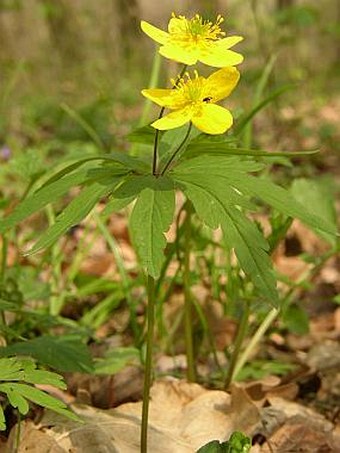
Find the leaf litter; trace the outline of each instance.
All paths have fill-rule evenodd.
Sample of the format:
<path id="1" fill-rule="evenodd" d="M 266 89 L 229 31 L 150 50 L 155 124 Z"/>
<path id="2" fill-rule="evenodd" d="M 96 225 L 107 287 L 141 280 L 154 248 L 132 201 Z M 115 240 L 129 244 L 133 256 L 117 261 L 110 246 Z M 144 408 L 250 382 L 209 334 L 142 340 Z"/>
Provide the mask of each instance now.
<path id="1" fill-rule="evenodd" d="M 284 357 L 294 361 L 297 366 L 295 370 L 281 377 L 269 376 L 233 386 L 230 393 L 218 390 L 208 390 L 197 384 L 192 384 L 170 378 L 156 381 L 152 391 L 149 439 L 150 453 L 166 452 L 194 452 L 211 440 L 226 441 L 234 430 L 242 431 L 251 437 L 253 442 L 251 453 L 328 452 L 339 452 L 340 438 L 339 408 L 340 404 L 340 310 L 324 302 L 339 290 L 339 264 L 337 258 L 332 258 L 313 279 L 313 290 L 301 289 L 299 298 L 307 307 L 311 317 L 309 333 L 302 336 L 294 333 L 273 333 L 266 341 L 265 360 L 275 361 Z M 45 411 L 41 419 L 22 421 L 21 426 L 19 453 L 112 452 L 133 453 L 139 451 L 139 435 L 141 415 L 141 391 L 142 373 L 138 367 L 132 366 L 117 373 L 114 377 L 89 376 L 87 383 L 83 388 L 80 379 L 75 385 L 76 402 L 70 405 L 84 421 L 83 425 L 70 421 L 49 411 Z M 294 241 L 287 240 L 274 257 L 276 268 L 296 281 L 309 267 L 299 256 L 301 250 L 311 253 L 323 253 L 322 244 L 314 235 L 306 237 L 306 230 L 296 221 L 290 233 Z M 218 319 L 224 325 L 221 331 L 224 336 L 218 348 L 217 354 L 231 343 L 235 327 L 233 321 L 211 311 L 211 328 L 215 326 Z M 176 369 L 176 357 L 159 356 L 157 360 L 158 372 L 170 374 L 186 367 L 185 358 L 179 352 Z M 9 453 L 13 451 L 15 432 L 13 428 L 7 442 L 0 439 L 0 453 Z M 202 303 L 215 305 L 213 300 L 207 300 L 205 286 L 195 288 L 198 300 L 202 290 Z M 107 256 L 108 252 L 104 246 L 96 250 L 98 258 Z M 122 236 L 121 243 L 129 249 L 123 224 L 121 224 Z M 325 293 L 325 283 L 332 293 Z M 209 377 L 209 362 L 205 374 Z M 131 382 L 131 386 L 124 386 L 124 382 Z M 105 410 L 93 406 L 110 408 Z M 115 270 L 112 265 L 110 274 Z"/>

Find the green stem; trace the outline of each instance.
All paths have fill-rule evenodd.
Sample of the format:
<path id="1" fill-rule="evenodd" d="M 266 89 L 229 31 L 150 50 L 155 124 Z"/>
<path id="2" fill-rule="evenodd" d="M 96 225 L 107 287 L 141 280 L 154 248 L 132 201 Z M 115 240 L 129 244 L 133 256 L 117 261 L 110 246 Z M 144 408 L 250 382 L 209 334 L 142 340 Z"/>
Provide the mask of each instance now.
<path id="1" fill-rule="evenodd" d="M 192 122 L 190 122 L 189 125 L 187 132 L 182 142 L 181 143 L 170 158 L 164 167 L 161 173 L 161 176 L 163 176 L 173 161 L 180 150 L 182 149 L 186 142 L 189 137 L 191 130 L 192 126 Z"/>
<path id="2" fill-rule="evenodd" d="M 131 286 L 128 274 L 124 266 L 124 262 L 122 258 L 118 243 L 114 237 L 110 233 L 105 222 L 102 218 L 97 212 L 93 212 L 92 216 L 96 222 L 98 227 L 100 231 L 111 251 L 114 257 L 116 263 L 120 278 L 122 287 L 126 301 L 130 311 L 130 321 L 131 327 L 133 331 L 135 340 L 140 336 L 139 327 L 137 322 L 136 313 L 136 303 L 134 299 L 131 294 Z"/>
<path id="3" fill-rule="evenodd" d="M 187 380 L 193 383 L 196 379 L 194 352 L 193 344 L 192 315 L 192 304 L 190 286 L 190 250 L 191 228 L 191 207 L 189 203 L 186 209 L 187 216 L 185 220 L 184 241 L 185 239 L 184 260 L 184 272 L 183 276 L 184 284 L 184 315 L 185 337 L 187 364 Z"/>
<path id="4" fill-rule="evenodd" d="M 157 174 L 158 156 L 158 152 L 159 140 L 160 130 L 156 129 L 154 142 L 153 155 L 152 173 L 155 177 Z M 158 119 L 162 118 L 163 115 L 165 110 L 165 107 L 162 107 L 159 114 Z"/>
<path id="5" fill-rule="evenodd" d="M 278 315 L 279 313 L 279 309 L 273 308 L 267 315 L 255 333 L 252 337 L 249 343 L 245 349 L 240 356 L 234 368 L 232 376 L 232 381 L 248 360 L 253 351 L 261 340 L 267 330 Z"/>
<path id="6" fill-rule="evenodd" d="M 157 172 L 158 160 L 158 154 L 159 138 L 160 132 L 157 128 L 156 130 L 154 142 L 153 154 L 152 173 L 155 177 L 159 173 Z M 174 84 L 173 89 L 177 87 L 176 86 L 178 82 L 183 76 L 186 70 L 187 66 L 188 65 L 184 65 L 181 72 L 178 76 Z M 158 119 L 162 118 L 163 115 L 166 107 L 162 107 L 159 114 Z"/>
<path id="7" fill-rule="evenodd" d="M 232 381 L 235 374 L 234 372 L 241 348 L 248 329 L 249 308 L 249 304 L 246 302 L 241 318 L 238 328 L 233 352 L 231 358 L 227 376 L 225 384 L 225 388 L 228 389 Z"/>
<path id="8" fill-rule="evenodd" d="M 0 286 L 4 284 L 5 282 L 5 278 L 7 263 L 8 245 L 8 241 L 7 237 L 4 233 L 2 236 L 2 254 L 1 258 L 0 279 Z M 1 310 L 0 313 L 0 321 L 3 326 L 7 325 L 6 324 L 6 320 L 5 315 L 3 310 Z"/>
<path id="9" fill-rule="evenodd" d="M 17 411 L 17 424 L 15 436 L 14 445 L 14 453 L 18 453 L 19 452 L 21 433 L 21 415 L 19 411 Z"/>
<path id="10" fill-rule="evenodd" d="M 62 271 L 62 252 L 58 241 L 51 247 L 51 263 L 52 265 L 51 286 L 52 295 L 50 299 L 49 311 L 52 316 L 56 316 L 59 315 L 62 309 L 65 302 L 65 292 L 61 289 L 63 285 L 61 283 L 63 278 Z M 55 222 L 55 216 L 54 209 L 50 203 L 46 208 L 46 214 L 48 219 L 49 225 L 53 225 Z"/>
<path id="11" fill-rule="evenodd" d="M 97 146 L 100 149 L 104 149 L 106 148 L 104 143 L 97 132 L 95 130 L 81 115 L 70 107 L 65 103 L 61 103 L 60 106 L 74 121 L 80 125 Z"/>
<path id="12" fill-rule="evenodd" d="M 150 391 L 152 379 L 152 364 L 153 342 L 154 331 L 155 313 L 155 282 L 154 278 L 148 275 L 147 287 L 148 293 L 147 320 L 147 329 L 146 352 L 143 395 L 142 415 L 141 432 L 141 453 L 147 453 L 147 441 L 148 419 L 149 409 Z"/>
<path id="13" fill-rule="evenodd" d="M 5 280 L 5 275 L 7 264 L 8 243 L 8 240 L 5 234 L 3 234 L 2 237 L 2 250 L 1 259 L 0 278 L 0 284 L 3 284 Z"/>

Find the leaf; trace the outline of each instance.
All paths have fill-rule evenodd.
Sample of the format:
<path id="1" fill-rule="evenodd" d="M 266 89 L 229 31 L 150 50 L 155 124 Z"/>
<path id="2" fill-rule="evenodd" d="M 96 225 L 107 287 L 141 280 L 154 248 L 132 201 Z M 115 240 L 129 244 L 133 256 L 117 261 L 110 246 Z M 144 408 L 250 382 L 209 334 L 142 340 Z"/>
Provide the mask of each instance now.
<path id="1" fill-rule="evenodd" d="M 267 178 L 262 177 L 260 178 L 248 175 L 241 180 L 230 174 L 228 176 L 237 189 L 246 194 L 261 198 L 265 202 L 284 214 L 291 217 L 300 219 L 304 223 L 311 228 L 319 230 L 335 235 L 336 233 L 336 229 L 335 225 L 325 219 L 319 217 L 308 210 L 292 196 L 290 192 L 280 186 L 275 184 Z"/>
<path id="2" fill-rule="evenodd" d="M 125 153 L 119 152 L 114 152 L 112 151 L 107 155 L 102 158 L 108 161 L 113 161 L 121 164 L 131 170 L 142 171 L 140 172 L 145 172 L 149 171 L 149 164 L 134 156 L 131 156 Z"/>
<path id="3" fill-rule="evenodd" d="M 124 296 L 120 290 L 120 293 L 115 292 L 115 293 L 107 295 L 104 299 L 99 302 L 91 309 L 85 313 L 82 317 L 80 321 L 81 325 L 89 326 L 90 328 L 95 329 L 99 328 L 111 315 L 112 317 L 112 312 L 120 305 Z"/>
<path id="4" fill-rule="evenodd" d="M 183 184 L 186 195 L 192 202 L 199 217 L 209 226 L 214 229 L 221 225 L 229 246 L 233 247 L 242 268 L 251 278 L 254 284 L 271 303 L 277 306 L 278 302 L 276 287 L 276 280 L 274 275 L 270 258 L 266 252 L 269 248 L 268 244 L 257 228 L 235 205 L 248 207 L 248 200 L 229 186 L 226 178 L 219 175 L 210 174 L 210 167 L 207 167 L 207 175 L 205 179 L 201 173 L 195 173 L 193 168 L 192 174 L 175 171 L 175 180 Z"/>
<path id="5" fill-rule="evenodd" d="M 167 177 L 161 177 L 157 178 L 150 176 L 141 177 L 140 182 L 144 187 L 139 194 L 131 215 L 130 222 L 130 228 L 133 242 L 140 259 L 141 265 L 149 275 L 155 278 L 159 277 L 164 257 L 164 251 L 166 244 L 164 233 L 168 230 L 173 219 L 175 204 L 175 194 L 172 180 Z"/>
<path id="6" fill-rule="evenodd" d="M 15 358 L 1 358 L 0 361 L 0 381 L 10 381 L 15 380 L 22 379 L 23 374 L 22 371 L 22 366 L 20 362 L 20 361 Z"/>
<path id="7" fill-rule="evenodd" d="M 127 135 L 127 139 L 132 143 L 152 144 L 154 143 L 155 135 L 155 129 L 149 125 L 138 128 L 136 129 L 135 129 Z"/>
<path id="8" fill-rule="evenodd" d="M 1 405 L 0 406 L 0 431 L 2 431 L 6 429 L 6 422 L 4 412 Z"/>
<path id="9" fill-rule="evenodd" d="M 289 330 L 291 332 L 298 335 L 306 335 L 309 331 L 309 318 L 307 312 L 301 307 L 295 304 L 290 304 L 283 312 L 282 318 L 285 325 Z"/>
<path id="10" fill-rule="evenodd" d="M 5 347 L 0 347 L 0 356 L 5 357 L 16 354 L 33 357 L 43 364 L 60 371 L 71 372 L 91 372 L 93 368 L 91 356 L 85 344 L 77 337 L 54 337 L 46 335 L 30 340 L 13 344 Z"/>
<path id="11" fill-rule="evenodd" d="M 204 178 L 208 175 L 219 175 L 228 179 L 230 174 L 234 176 L 234 177 L 246 174 L 248 172 L 254 172 L 259 171 L 265 167 L 263 163 L 259 163 L 249 159 L 242 159 L 232 156 L 225 155 L 221 156 L 206 156 L 202 155 L 188 160 L 182 161 L 172 170 L 177 174 L 193 174 L 191 173 L 200 174 Z"/>
<path id="12" fill-rule="evenodd" d="M 237 431 L 234 431 L 227 442 L 228 450 L 227 448 L 226 453 L 247 453 L 250 451 L 251 447 L 251 439 L 247 436 L 241 432 Z"/>
<path id="13" fill-rule="evenodd" d="M 28 413 L 29 409 L 29 405 L 25 398 L 17 391 L 16 386 L 19 384 L 15 383 L 2 383 L 4 384 L 0 384 L 0 392 L 6 393 L 8 399 L 11 406 L 18 409 L 18 410 L 21 414 L 25 415 Z"/>
<path id="14" fill-rule="evenodd" d="M 167 130 L 162 137 L 160 141 L 159 151 L 160 159 L 160 163 L 159 167 L 163 168 L 164 165 L 173 154 L 178 148 L 181 144 L 188 131 L 188 125 L 185 125 L 171 130 Z M 180 155 L 185 155 L 185 153 L 190 137 L 195 137 L 200 132 L 196 129 L 192 128 L 189 134 L 189 139 L 184 143 L 182 149 L 181 147 Z"/>
<path id="15" fill-rule="evenodd" d="M 68 192 L 71 187 L 79 185 L 85 182 L 88 177 L 87 171 L 79 171 L 79 172 L 66 176 L 40 189 L 33 194 L 22 201 L 9 216 L 4 219 L 1 219 L 0 224 L 0 234 L 12 227 L 35 212 L 41 209 L 48 204 L 54 202 Z"/>
<path id="16" fill-rule="evenodd" d="M 110 215 L 115 212 L 119 212 L 120 211 L 129 205 L 135 198 L 136 197 L 119 198 L 115 198 L 114 193 L 111 195 L 111 199 L 107 202 L 105 207 L 103 211 L 102 210 L 102 215 L 105 217 Z"/>
<path id="17" fill-rule="evenodd" d="M 196 453 L 249 453 L 251 446 L 251 442 L 250 438 L 240 432 L 236 431 L 233 432 L 228 441 L 220 443 L 218 440 L 214 440 L 205 445 L 199 449 Z"/>
<path id="18" fill-rule="evenodd" d="M 42 235 L 36 243 L 25 255 L 29 255 L 37 252 L 52 245 L 61 236 L 69 230 L 73 226 L 77 224 L 89 214 L 97 202 L 103 197 L 108 194 L 119 181 L 120 177 L 115 178 L 117 179 L 111 178 L 107 181 L 99 182 L 95 182 L 85 187 L 79 195 L 74 199 L 69 204 L 56 219 L 55 223 L 48 228 Z"/>
<path id="19" fill-rule="evenodd" d="M 204 153 L 214 155 L 237 155 L 274 158 L 272 157 L 280 157 L 293 158 L 299 156 L 310 155 L 315 154 L 319 152 L 319 150 L 311 150 L 291 152 L 276 152 L 244 148 L 240 148 L 234 147 L 229 143 L 206 143 L 202 142 L 197 144 L 190 144 L 185 154 L 185 159 L 192 157 L 198 156 Z"/>
<path id="20" fill-rule="evenodd" d="M 78 160 L 69 165 L 68 165 L 60 170 L 56 173 L 55 173 L 47 179 L 39 189 L 40 190 L 41 190 L 45 187 L 57 181 L 76 170 L 83 165 L 92 161 L 99 160 L 103 159 L 102 158 L 101 156 L 97 156 L 93 157 L 94 156 Z"/>
<path id="21" fill-rule="evenodd" d="M 42 370 L 33 369 L 33 370 L 24 370 L 23 380 L 28 383 L 35 384 L 51 385 L 58 388 L 65 390 L 67 387 L 64 381 L 63 382 L 63 377 L 53 372 Z"/>
<path id="22" fill-rule="evenodd" d="M 221 443 L 217 440 L 214 440 L 209 442 L 197 450 L 196 453 L 224 453 L 224 450 Z"/>
<path id="23" fill-rule="evenodd" d="M 139 175 L 129 175 L 122 184 L 118 184 L 118 187 L 112 192 L 110 201 L 107 204 L 102 214 L 106 216 L 112 213 L 120 210 L 124 208 L 130 204 L 144 188 L 144 178 Z"/>
<path id="24" fill-rule="evenodd" d="M 8 383 L 4 384 L 0 384 L 0 391 L 6 393 L 12 406 L 17 407 L 20 412 L 25 415 L 29 409 L 26 399 L 31 401 L 41 406 L 52 410 L 76 421 L 79 421 L 79 417 L 68 409 L 65 403 L 57 399 L 34 387 L 25 384 L 17 383 Z"/>
<path id="25" fill-rule="evenodd" d="M 310 180 L 302 178 L 294 180 L 292 185 L 290 191 L 296 200 L 307 208 L 309 212 L 312 212 L 320 217 L 325 219 L 336 228 L 337 220 L 337 216 L 335 206 L 335 200 L 332 188 L 332 182 L 328 179 L 324 178 L 316 180 Z M 315 231 L 329 243 L 334 246 L 336 245 L 336 237 L 320 231 L 320 230 L 313 228 Z"/>
<path id="26" fill-rule="evenodd" d="M 256 226 L 239 211 L 235 209 L 229 209 L 230 216 L 227 222 L 222 223 L 222 228 L 227 241 L 234 249 L 237 257 L 242 268 L 251 278 L 254 284 L 273 306 L 277 307 L 279 303 L 276 287 L 276 279 L 268 252 L 268 245 Z"/>

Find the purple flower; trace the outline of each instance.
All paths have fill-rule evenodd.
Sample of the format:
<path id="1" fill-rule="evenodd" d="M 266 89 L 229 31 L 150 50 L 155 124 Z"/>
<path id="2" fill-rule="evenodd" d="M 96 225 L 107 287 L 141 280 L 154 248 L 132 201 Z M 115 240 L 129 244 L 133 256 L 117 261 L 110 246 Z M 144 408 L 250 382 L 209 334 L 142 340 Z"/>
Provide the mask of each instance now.
<path id="1" fill-rule="evenodd" d="M 7 145 L 3 145 L 0 149 L 0 160 L 2 161 L 6 161 L 10 159 L 12 154 L 10 149 Z"/>

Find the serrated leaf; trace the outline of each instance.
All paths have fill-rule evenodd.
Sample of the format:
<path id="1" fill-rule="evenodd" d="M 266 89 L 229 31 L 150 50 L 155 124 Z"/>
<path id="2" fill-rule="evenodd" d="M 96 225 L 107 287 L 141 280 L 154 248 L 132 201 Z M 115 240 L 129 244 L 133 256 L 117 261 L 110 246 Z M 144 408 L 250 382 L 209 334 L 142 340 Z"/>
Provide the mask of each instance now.
<path id="1" fill-rule="evenodd" d="M 28 255 L 38 252 L 38 251 L 48 247 L 58 240 L 58 238 L 68 231 L 72 226 L 76 225 L 88 215 L 94 207 L 97 202 L 103 197 L 107 195 L 120 180 L 120 176 L 115 179 L 111 177 L 108 182 L 98 183 L 100 182 L 95 182 L 85 187 L 79 195 L 74 199 L 71 202 L 56 219 L 55 223 L 46 230 L 27 254 Z"/>
<path id="2" fill-rule="evenodd" d="M 246 197 L 242 195 L 233 188 L 228 185 L 225 178 L 219 175 L 214 175 L 206 174 L 203 179 L 201 174 L 192 173 L 190 174 L 185 174 L 181 173 L 179 177 L 176 175 L 176 183 L 181 182 L 180 186 L 187 188 L 191 186 L 194 188 L 201 188 L 198 197 L 193 189 L 191 196 L 195 199 L 196 210 L 199 212 L 206 212 L 207 225 L 215 229 L 220 225 L 220 216 L 216 200 L 213 199 L 210 194 L 211 188 L 225 198 L 225 202 L 231 205 L 236 205 L 249 210 L 256 210 L 256 206 Z M 218 214 L 216 218 L 216 213 Z"/>
<path id="3" fill-rule="evenodd" d="M 268 245 L 259 231 L 253 223 L 239 211 L 235 209 L 229 209 L 229 219 L 221 225 L 227 241 L 234 249 L 237 257 L 242 268 L 251 278 L 254 284 L 259 290 L 268 300 L 273 305 L 277 307 L 279 302 L 276 287 L 276 280 L 269 255 L 267 254 Z"/>
<path id="4" fill-rule="evenodd" d="M 23 376 L 21 363 L 15 358 L 1 358 L 0 361 L 0 381 L 10 381 L 15 380 L 22 379 L 22 375 Z"/>
<path id="5" fill-rule="evenodd" d="M 313 229 L 320 230 L 335 235 L 336 233 L 336 229 L 335 225 L 325 219 L 319 217 L 306 209 L 304 205 L 298 202 L 287 190 L 264 177 L 258 178 L 248 175 L 240 180 L 236 178 L 231 173 L 230 178 L 233 184 L 237 189 L 246 194 L 261 198 L 265 202 L 287 216 L 300 219 L 305 224 Z"/>
<path id="6" fill-rule="evenodd" d="M 310 212 L 290 194 L 287 190 L 264 177 L 255 177 L 246 173 L 261 170 L 264 165 L 248 160 L 244 160 L 234 157 L 224 156 L 202 156 L 185 161 L 179 163 L 174 170 L 175 174 L 189 174 L 194 173 L 202 175 L 202 179 L 206 174 L 223 176 L 228 182 L 228 184 L 234 187 L 241 193 L 262 199 L 266 203 L 288 216 L 299 219 L 308 226 L 334 235 L 336 232 L 336 227 L 326 220 L 319 217 Z"/>
<path id="7" fill-rule="evenodd" d="M 172 181 L 167 177 L 161 177 L 157 178 L 150 176 L 141 177 L 140 181 L 144 187 L 139 194 L 131 215 L 130 222 L 130 227 L 132 238 L 142 266 L 149 275 L 155 278 L 159 277 L 164 257 L 164 251 L 166 244 L 164 233 L 168 230 L 173 219 L 175 204 L 175 194 Z"/>
<path id="8" fill-rule="evenodd" d="M 273 306 L 278 304 L 278 297 L 276 289 L 276 280 L 274 275 L 270 258 L 266 252 L 269 248 L 268 244 L 257 228 L 235 205 L 247 206 L 248 201 L 230 187 L 227 179 L 217 175 L 211 175 L 209 167 L 206 178 L 200 173 L 187 173 L 175 172 L 175 180 L 184 186 L 184 191 L 193 204 L 198 215 L 207 225 L 214 229 L 221 225 L 229 246 L 234 248 L 242 269 L 250 276 L 255 285 Z"/>
<path id="9" fill-rule="evenodd" d="M 25 384 L 17 383 L 8 383 L 4 384 L 0 384 L 0 391 L 5 392 L 7 395 L 12 406 L 17 407 L 22 414 L 26 414 L 28 412 L 29 408 L 27 400 L 31 401 L 45 408 L 47 408 L 74 420 L 79 421 L 79 417 L 68 409 L 65 403 L 57 399 L 34 387 Z M 18 406 L 13 404 L 20 404 Z"/>
<path id="10" fill-rule="evenodd" d="M 112 192 L 110 201 L 107 204 L 102 214 L 105 216 L 111 213 L 122 209 L 130 204 L 145 187 L 144 176 L 136 175 L 129 175 L 126 180 L 119 184 L 117 188 Z"/>
<path id="11" fill-rule="evenodd" d="M 16 343 L 5 347 L 0 347 L 0 356 L 3 357 L 16 354 L 33 357 L 43 364 L 60 371 L 71 372 L 91 372 L 93 369 L 92 359 L 88 349 L 79 338 L 42 336 L 37 338 L 23 342 Z"/>
<path id="12" fill-rule="evenodd" d="M 232 156 L 225 155 L 223 156 L 205 156 L 203 155 L 178 163 L 173 171 L 177 174 L 200 174 L 204 177 L 209 174 L 212 175 L 219 175 L 224 177 L 228 177 L 230 173 L 235 176 L 249 172 L 254 172 L 259 171 L 264 168 L 264 164 L 253 161 L 255 160 L 246 159 L 242 159 Z"/>
<path id="13" fill-rule="evenodd" d="M 201 142 L 203 143 L 191 144 L 189 145 L 185 154 L 185 158 L 193 157 L 198 156 L 203 154 L 218 155 L 236 155 L 245 156 L 266 157 L 270 158 L 277 157 L 293 158 L 299 156 L 310 155 L 318 153 L 318 150 L 310 150 L 290 152 L 273 152 L 269 151 L 234 147 L 229 143 L 214 143 L 206 142 L 208 143 Z"/>
<path id="14" fill-rule="evenodd" d="M 20 392 L 17 391 L 17 386 L 20 384 L 14 383 L 3 383 L 1 384 L 0 385 L 0 392 L 2 392 L 6 394 L 8 398 L 9 402 L 12 407 L 17 408 L 20 413 L 24 415 L 28 413 L 29 409 L 29 405 L 26 399 L 22 396 Z"/>
<path id="15" fill-rule="evenodd" d="M 60 389 L 65 390 L 67 387 L 64 381 L 63 382 L 63 377 L 53 372 L 42 370 L 33 369 L 35 370 L 25 370 L 24 373 L 23 380 L 28 383 L 34 384 L 38 384 L 51 385 Z"/>

